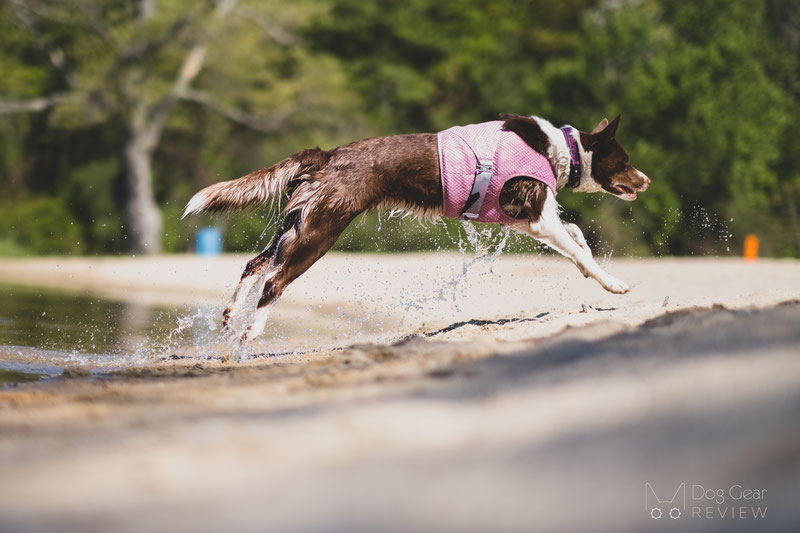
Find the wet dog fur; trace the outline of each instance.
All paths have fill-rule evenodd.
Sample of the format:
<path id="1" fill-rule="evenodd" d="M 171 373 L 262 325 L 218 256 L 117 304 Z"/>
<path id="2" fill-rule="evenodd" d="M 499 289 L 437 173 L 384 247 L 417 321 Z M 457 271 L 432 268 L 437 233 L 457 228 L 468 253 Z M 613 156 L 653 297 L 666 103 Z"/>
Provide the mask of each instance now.
<path id="1" fill-rule="evenodd" d="M 365 139 L 325 151 L 318 148 L 301 151 L 270 167 L 253 172 L 236 180 L 217 183 L 197 192 L 187 205 L 183 216 L 204 212 L 224 212 L 265 204 L 279 197 L 285 199 L 283 218 L 276 233 L 263 251 L 248 262 L 230 303 L 223 312 L 223 328 L 228 328 L 232 317 L 242 308 L 246 297 L 259 285 L 261 292 L 253 320 L 241 337 L 241 342 L 257 337 L 265 327 L 269 306 L 277 300 L 289 284 L 328 251 L 351 221 L 362 212 L 379 207 L 404 210 L 421 217 L 436 218 L 442 214 L 443 198 L 436 134 L 411 134 Z M 515 177 L 506 182 L 499 196 L 502 211 L 520 222 L 511 226 L 546 244 L 572 261 L 585 276 L 595 279 L 608 291 L 621 294 L 630 290 L 624 282 L 606 273 L 594 260 L 581 230 L 577 225 L 561 221 L 554 193 L 544 183 L 528 177 Z M 604 119 L 590 132 L 577 132 L 583 174 L 575 191 L 609 193 L 625 200 L 632 200 L 649 186 L 650 179 L 632 166 L 626 153 L 615 138 L 620 116 L 611 121 Z M 505 128 L 515 132 L 532 148 L 548 158 L 556 176 L 557 190 L 565 187 L 569 179 L 570 152 L 561 130 L 540 117 L 501 114 Z"/>

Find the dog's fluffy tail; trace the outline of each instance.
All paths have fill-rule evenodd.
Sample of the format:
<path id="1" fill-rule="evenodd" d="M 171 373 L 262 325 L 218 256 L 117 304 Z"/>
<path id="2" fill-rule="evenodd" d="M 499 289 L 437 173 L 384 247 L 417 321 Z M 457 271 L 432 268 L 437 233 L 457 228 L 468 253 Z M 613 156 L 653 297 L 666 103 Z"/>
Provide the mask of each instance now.
<path id="1" fill-rule="evenodd" d="M 194 195 L 187 204 L 182 217 L 207 212 L 228 212 L 266 204 L 289 186 L 292 181 L 299 179 L 311 172 L 321 169 L 327 163 L 329 156 L 327 152 L 316 148 L 300 152 L 270 167 L 255 171 L 235 180 L 216 183 L 203 189 Z"/>

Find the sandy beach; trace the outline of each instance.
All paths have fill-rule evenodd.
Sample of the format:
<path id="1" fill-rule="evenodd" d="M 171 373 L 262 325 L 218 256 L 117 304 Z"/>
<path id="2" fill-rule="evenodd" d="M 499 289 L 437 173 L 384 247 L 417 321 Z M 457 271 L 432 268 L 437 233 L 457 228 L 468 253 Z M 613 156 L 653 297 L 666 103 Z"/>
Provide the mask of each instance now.
<path id="1" fill-rule="evenodd" d="M 633 287 L 629 295 L 609 295 L 561 257 L 503 255 L 492 261 L 444 253 L 391 255 L 329 254 L 289 288 L 274 310 L 265 337 L 254 342 L 239 362 L 168 354 L 112 370 L 70 365 L 61 379 L 0 388 L 0 531 L 475 531 L 787 531 L 800 526 L 800 298 L 800 261 L 705 258 L 613 259 L 604 266 Z M 191 304 L 217 312 L 230 296 L 247 256 L 0 260 L 0 280 L 86 293 L 142 305 Z M 684 487 L 683 500 L 664 503 Z"/>

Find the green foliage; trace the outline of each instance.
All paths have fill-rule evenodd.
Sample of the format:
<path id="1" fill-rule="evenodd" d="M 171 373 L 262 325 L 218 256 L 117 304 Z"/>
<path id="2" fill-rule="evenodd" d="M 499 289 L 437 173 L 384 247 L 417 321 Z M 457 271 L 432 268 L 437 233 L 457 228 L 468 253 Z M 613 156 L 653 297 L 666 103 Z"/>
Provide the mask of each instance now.
<path id="1" fill-rule="evenodd" d="M 789 102 L 776 83 L 767 76 L 758 52 L 767 36 L 763 18 L 763 4 L 756 0 L 731 3 L 712 0 L 688 1 L 632 2 L 624 9 L 599 11 L 584 20 L 586 38 L 574 60 L 579 66 L 567 83 L 584 86 L 594 97 L 563 102 L 589 119 L 596 104 L 610 114 L 617 110 L 626 110 L 620 136 L 638 166 L 654 179 L 654 185 L 632 209 L 638 223 L 644 227 L 652 250 L 673 253 L 726 253 L 730 246 L 727 227 L 739 243 L 747 232 L 759 233 L 766 242 L 777 237 L 758 219 L 775 207 L 772 200 L 779 179 L 773 169 L 781 156 L 780 145 L 788 124 Z M 713 219 L 697 230 L 700 207 Z M 592 216 L 596 210 L 580 207 L 582 217 Z M 655 246 L 662 235 L 668 244 L 662 251 Z M 798 253 L 787 248 L 784 253 Z"/>
<path id="2" fill-rule="evenodd" d="M 595 2 L 587 0 L 517 2 L 513 0 L 462 0 L 443 2 L 427 0 L 389 0 L 378 2 L 365 2 L 357 0 L 334 0 L 330 10 L 317 18 L 305 32 L 316 50 L 333 54 L 343 60 L 355 87 L 364 97 L 374 123 L 383 132 L 433 130 L 468 121 L 495 119 L 499 111 L 526 109 L 543 97 L 539 70 L 545 61 L 566 56 L 573 52 L 578 40 L 575 30 L 581 11 Z"/>
<path id="3" fill-rule="evenodd" d="M 113 193 L 113 183 L 119 172 L 117 160 L 112 159 L 94 161 L 72 170 L 61 185 L 60 196 L 80 223 L 84 233 L 87 251 L 93 253 L 117 253 L 125 250 L 124 241 L 123 220 L 117 209 Z"/>
<path id="4" fill-rule="evenodd" d="M 27 248 L 20 244 L 9 235 L 0 237 L 0 257 L 19 257 L 27 255 L 29 252 Z"/>
<path id="5" fill-rule="evenodd" d="M 249 252 L 263 249 L 267 244 L 278 227 L 279 219 L 269 212 L 239 213 L 230 216 L 226 221 L 221 221 L 217 216 L 217 225 L 222 226 L 221 222 L 228 222 L 224 226 L 224 238 L 223 242 L 225 249 L 238 252 Z"/>
<path id="6" fill-rule="evenodd" d="M 32 254 L 41 255 L 72 254 L 83 253 L 87 247 L 82 241 L 81 226 L 73 217 L 62 199 L 50 197 L 38 197 L 4 205 L 2 209 L 4 215 L 0 222 L 0 242 L 3 242 L 2 248 L 14 255 L 21 255 L 20 250 L 23 249 Z"/>
<path id="7" fill-rule="evenodd" d="M 164 219 L 164 225 L 163 248 L 165 253 L 179 253 L 188 252 L 193 250 L 193 242 L 194 230 L 197 224 L 193 221 L 181 219 L 183 208 L 183 204 L 169 203 L 162 208 Z"/>
<path id="8" fill-rule="evenodd" d="M 127 250 L 125 204 L 130 192 L 122 153 L 139 105 L 151 109 L 171 92 L 176 75 L 195 43 L 209 38 L 204 67 L 190 88 L 208 99 L 183 98 L 175 103 L 153 152 L 153 191 L 164 216 L 164 250 L 174 253 L 193 250 L 196 230 L 210 224 L 222 229 L 226 251 L 253 251 L 266 245 L 278 222 L 263 212 L 180 220 L 181 206 L 201 187 L 272 164 L 297 151 L 315 145 L 328 148 L 369 135 L 438 130 L 457 124 L 492 120 L 502 111 L 536 115 L 589 130 L 603 117 L 623 113 L 619 136 L 634 164 L 653 178 L 653 185 L 632 204 L 602 195 L 559 193 L 567 218 L 579 223 L 600 254 L 737 254 L 745 233 L 758 233 L 764 254 L 800 256 L 800 145 L 791 133 L 800 128 L 800 3 L 780 0 L 626 0 L 615 2 L 595 0 L 322 0 L 240 0 L 233 16 L 221 20 L 214 15 L 215 2 L 159 1 L 152 17 L 141 17 L 138 4 L 104 0 L 72 0 L 68 2 L 0 2 L 0 103 L 68 93 L 41 113 L 0 115 L 0 181 L 5 219 L 0 225 L 0 255 L 27 253 L 119 253 Z M 340 250 L 379 251 L 455 248 L 464 231 L 458 222 L 424 223 L 373 212 L 355 220 L 335 246 Z M 275 125 L 265 134 L 232 119 L 230 111 Z M 510 249 L 531 250 L 528 239 L 513 237 Z"/>
<path id="9" fill-rule="evenodd" d="M 631 206 L 616 199 L 562 193 L 558 198 L 579 222 L 599 237 L 589 240 L 623 254 L 672 253 L 736 253 L 745 233 L 759 233 L 765 250 L 783 255 L 800 255 L 800 226 L 798 222 L 798 145 L 788 133 L 798 121 L 798 42 L 796 26 L 782 21 L 800 19 L 798 3 L 709 0 L 633 0 L 609 4 L 589 2 L 517 2 L 469 0 L 441 3 L 424 1 L 367 3 L 350 0 L 334 0 L 332 9 L 308 31 L 316 45 L 342 59 L 371 109 L 379 130 L 436 129 L 450 125 L 492 119 L 500 111 L 532 113 L 588 130 L 603 116 L 625 111 L 619 136 L 635 164 L 654 179 L 653 186 Z"/>

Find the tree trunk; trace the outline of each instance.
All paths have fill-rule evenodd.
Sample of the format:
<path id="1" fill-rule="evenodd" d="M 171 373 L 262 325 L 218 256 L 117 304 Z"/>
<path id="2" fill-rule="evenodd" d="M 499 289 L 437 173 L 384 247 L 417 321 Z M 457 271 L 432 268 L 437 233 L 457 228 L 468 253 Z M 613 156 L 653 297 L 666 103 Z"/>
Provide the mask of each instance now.
<path id="1" fill-rule="evenodd" d="M 209 38 L 205 38 L 195 43 L 184 59 L 171 89 L 156 105 L 150 107 L 144 97 L 133 103 L 129 126 L 129 138 L 125 146 L 126 176 L 128 187 L 127 217 L 128 235 L 131 252 L 139 254 L 156 254 L 161 252 L 163 224 L 161 214 L 155 202 L 152 186 L 152 152 L 158 145 L 167 119 L 176 102 L 188 90 L 190 85 L 202 69 L 206 58 Z M 215 12 L 218 18 L 223 18 L 229 14 L 236 5 L 237 0 L 218 0 Z M 155 0 L 140 0 L 140 14 L 142 19 L 146 20 L 152 17 L 155 9 Z"/>
<path id="2" fill-rule="evenodd" d="M 161 252 L 162 234 L 163 225 L 160 211 L 155 202 L 152 187 L 152 151 L 142 137 L 133 132 L 125 147 L 126 176 L 129 194 L 126 207 L 129 248 L 133 253 L 142 254 L 156 254 Z"/>

